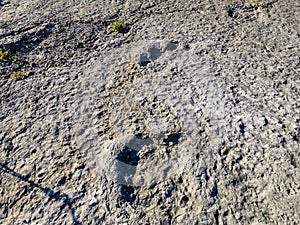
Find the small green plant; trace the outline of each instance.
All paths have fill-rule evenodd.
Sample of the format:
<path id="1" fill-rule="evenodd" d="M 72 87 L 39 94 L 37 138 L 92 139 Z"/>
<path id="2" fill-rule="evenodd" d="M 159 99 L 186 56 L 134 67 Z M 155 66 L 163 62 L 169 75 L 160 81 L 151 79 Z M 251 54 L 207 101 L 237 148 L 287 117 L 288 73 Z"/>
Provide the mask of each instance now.
<path id="1" fill-rule="evenodd" d="M 8 62 L 9 61 L 11 57 L 10 56 L 9 51 L 5 50 L 1 48 L 0 49 L 0 61 Z"/>
<path id="2" fill-rule="evenodd" d="M 259 8 L 261 8 L 265 5 L 264 2 L 259 2 L 255 5 Z"/>
<path id="3" fill-rule="evenodd" d="M 117 21 L 112 23 L 111 23 L 108 28 L 108 30 L 115 32 L 122 33 L 124 33 L 126 29 L 124 25 L 124 22 L 122 21 Z"/>
<path id="4" fill-rule="evenodd" d="M 14 72 L 10 75 L 10 79 L 21 79 L 27 77 L 27 76 L 26 72 L 22 71 L 16 71 Z"/>

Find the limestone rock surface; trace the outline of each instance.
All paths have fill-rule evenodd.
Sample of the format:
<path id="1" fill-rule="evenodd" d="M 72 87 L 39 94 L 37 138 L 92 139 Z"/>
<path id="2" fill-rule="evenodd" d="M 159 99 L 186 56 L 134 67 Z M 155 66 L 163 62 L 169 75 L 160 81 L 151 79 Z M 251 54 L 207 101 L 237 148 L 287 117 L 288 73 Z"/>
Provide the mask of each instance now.
<path id="1" fill-rule="evenodd" d="M 183 1 L 177 0 L 63 0 L 0 0 L 0 224 L 8 225 L 27 224 L 243 224 L 300 224 L 300 95 L 299 91 L 300 83 L 300 6 L 297 0 L 278 1 L 192 0 Z M 122 32 L 112 31 L 111 27 L 114 22 L 120 22 L 124 28 Z"/>

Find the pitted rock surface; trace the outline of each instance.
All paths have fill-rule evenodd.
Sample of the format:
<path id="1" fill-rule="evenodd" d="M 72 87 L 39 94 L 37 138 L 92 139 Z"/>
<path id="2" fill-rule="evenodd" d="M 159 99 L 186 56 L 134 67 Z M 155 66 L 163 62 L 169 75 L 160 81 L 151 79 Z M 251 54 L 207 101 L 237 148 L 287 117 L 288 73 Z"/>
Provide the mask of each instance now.
<path id="1" fill-rule="evenodd" d="M 297 0 L 277 1 L 184 1 L 80 0 L 74 1 L 16 0 L 0 2 L 0 224 L 241 224 L 300 224 L 300 153 L 299 56 L 300 6 Z M 112 32 L 109 28 L 110 24 L 120 20 L 126 28 L 124 32 Z"/>

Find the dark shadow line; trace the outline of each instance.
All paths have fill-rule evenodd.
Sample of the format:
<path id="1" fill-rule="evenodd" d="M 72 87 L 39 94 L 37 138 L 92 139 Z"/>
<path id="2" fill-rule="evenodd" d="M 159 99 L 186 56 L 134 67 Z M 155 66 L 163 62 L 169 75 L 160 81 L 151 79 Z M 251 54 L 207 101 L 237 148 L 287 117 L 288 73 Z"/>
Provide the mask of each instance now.
<path id="1" fill-rule="evenodd" d="M 51 23 L 49 23 L 43 26 L 40 30 L 33 32 L 25 34 L 18 41 L 7 44 L 2 44 L 2 48 L 8 50 L 12 53 L 10 54 L 14 54 L 17 52 L 21 52 L 22 50 L 28 52 L 34 49 L 34 47 L 41 43 L 44 40 L 50 36 L 53 32 L 54 27 L 55 25 Z M 27 29 L 31 29 L 38 26 L 39 25 L 34 25 L 32 26 L 21 31 L 21 32 L 25 32 Z M 8 36 L 12 35 L 13 36 L 17 34 L 18 33 L 13 33 L 14 31 L 6 35 Z M 2 38 L 1 35 L 0 38 Z"/>
<path id="2" fill-rule="evenodd" d="M 30 184 L 33 187 L 37 188 L 42 191 L 46 195 L 49 197 L 49 200 L 62 201 L 64 204 L 60 207 L 60 211 L 61 211 L 67 206 L 68 206 L 68 210 L 70 213 L 72 217 L 73 223 L 71 224 L 76 225 L 82 225 L 82 224 L 77 218 L 75 214 L 75 209 L 73 206 L 74 201 L 73 199 L 68 197 L 69 196 L 65 194 L 61 194 L 58 192 L 53 191 L 52 189 L 43 187 L 40 185 L 31 180 L 30 181 L 27 177 L 20 174 L 11 169 L 2 163 L 0 161 L 0 169 L 1 169 L 6 173 L 11 175 L 21 180 L 26 183 Z"/>

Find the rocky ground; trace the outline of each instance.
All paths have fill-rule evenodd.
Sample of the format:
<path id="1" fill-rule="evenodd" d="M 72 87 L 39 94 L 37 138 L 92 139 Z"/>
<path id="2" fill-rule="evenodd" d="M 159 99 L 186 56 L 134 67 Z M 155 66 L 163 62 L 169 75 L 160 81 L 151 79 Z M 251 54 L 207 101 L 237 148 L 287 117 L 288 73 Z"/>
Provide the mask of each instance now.
<path id="1" fill-rule="evenodd" d="M 299 150 L 300 126 L 299 68 L 300 64 L 300 5 L 298 0 L 274 1 L 224 1 L 210 0 L 196 1 L 78 0 L 74 1 L 34 0 L 1 0 L 0 6 L 0 224 L 236 224 L 300 224 L 300 154 Z"/>

